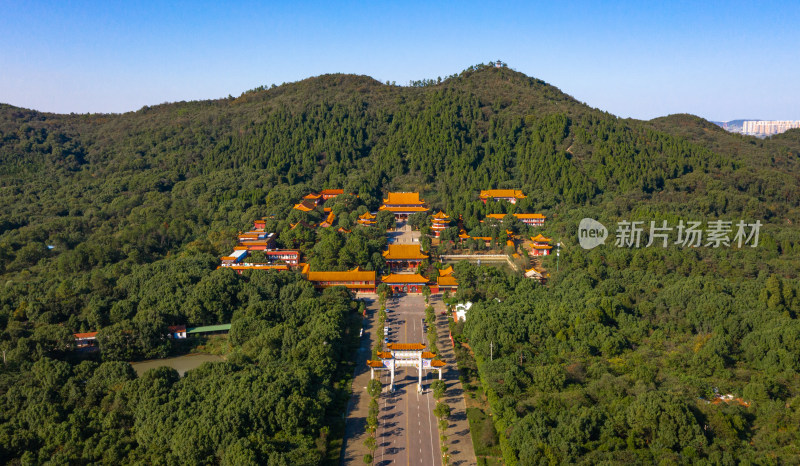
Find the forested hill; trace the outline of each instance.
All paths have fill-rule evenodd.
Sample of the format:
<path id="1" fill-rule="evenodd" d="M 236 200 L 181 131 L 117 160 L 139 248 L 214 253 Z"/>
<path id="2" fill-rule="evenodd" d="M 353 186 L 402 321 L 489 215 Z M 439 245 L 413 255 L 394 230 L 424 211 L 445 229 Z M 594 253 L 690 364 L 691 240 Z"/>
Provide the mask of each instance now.
<path id="1" fill-rule="evenodd" d="M 348 237 L 331 229 L 289 229 L 292 222 L 320 220 L 291 208 L 303 194 L 328 187 L 359 195 L 328 201 L 341 226 L 352 226 L 353 213 L 376 209 L 388 190 L 419 191 L 432 208 L 463 217 L 467 230 L 479 229 L 486 213 L 505 213 L 511 206 L 478 200 L 480 188 L 520 188 L 529 196 L 513 208 L 548 215 L 544 233 L 564 245 L 559 272 L 549 257 L 543 263 L 552 276 L 546 289 L 499 273 L 462 270 L 460 298 L 474 298 L 483 326 L 465 328 L 493 403 L 506 459 L 550 457 L 553 462 L 652 461 L 668 451 L 681 453 L 679 442 L 649 441 L 647 434 L 672 435 L 669 426 L 634 425 L 639 411 L 625 417 L 630 398 L 648 390 L 658 394 L 635 409 L 658 405 L 679 417 L 683 437 L 700 435 L 686 461 L 747 450 L 755 438 L 763 449 L 797 442 L 798 353 L 800 301 L 797 297 L 800 244 L 800 138 L 797 130 L 765 140 L 728 133 L 697 117 L 680 114 L 648 121 L 621 119 L 581 103 L 552 86 L 509 69 L 478 65 L 443 80 L 424 80 L 406 88 L 352 75 L 326 75 L 224 99 L 156 105 L 120 115 L 56 115 L 0 105 L 0 346 L 4 359 L 0 381 L 0 457 L 7 462 L 147 462 L 313 464 L 328 456 L 326 419 L 342 417 L 336 401 L 344 390 L 334 375 L 346 345 L 345 326 L 353 305 L 335 289 L 320 294 L 293 274 L 236 274 L 214 268 L 234 244 L 236 234 L 264 216 L 282 246 L 296 246 L 313 263 L 341 270 L 358 266 L 381 268 L 384 235 L 355 227 Z M 757 220 L 763 223 L 759 248 L 602 248 L 586 251 L 577 246 L 577 223 L 590 216 L 609 226 L 620 220 Z M 171 349 L 161 336 L 168 325 L 231 323 L 232 357 L 183 379 L 168 370 L 137 379 L 124 361 L 163 356 Z M 694 400 L 709 387 L 741 391 L 744 386 L 766 411 L 735 413 L 721 420 L 695 410 Z M 72 332 L 100 330 L 101 362 L 78 362 L 71 357 Z M 727 427 L 698 434 L 703 418 Z M 530 373 L 510 375 L 522 354 Z M 564 427 L 564 437 L 545 436 L 555 424 Z M 482 352 L 492 342 L 495 353 L 488 365 Z M 568 432 L 586 433 L 586 438 L 568 440 Z M 550 410 L 546 421 L 529 417 Z M 291 397 L 293 413 L 280 401 Z"/>

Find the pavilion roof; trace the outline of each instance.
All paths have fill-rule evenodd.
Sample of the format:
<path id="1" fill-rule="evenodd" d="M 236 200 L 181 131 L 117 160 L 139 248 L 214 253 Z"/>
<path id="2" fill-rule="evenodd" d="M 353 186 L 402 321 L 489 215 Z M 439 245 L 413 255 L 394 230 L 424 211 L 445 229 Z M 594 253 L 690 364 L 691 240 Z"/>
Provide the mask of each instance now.
<path id="1" fill-rule="evenodd" d="M 367 364 L 369 367 L 377 368 L 381 368 L 385 366 L 384 365 L 382 361 L 378 361 L 369 360 L 368 359 Z"/>
<path id="2" fill-rule="evenodd" d="M 383 252 L 384 258 L 388 260 L 421 260 L 430 257 L 422 252 L 419 245 L 413 245 L 388 244 L 388 250 Z"/>
<path id="3" fill-rule="evenodd" d="M 328 227 L 332 225 L 336 217 L 334 213 L 330 212 L 326 218 L 320 225 L 320 226 L 324 227 Z"/>
<path id="4" fill-rule="evenodd" d="M 321 198 L 322 197 L 321 194 L 311 193 L 304 196 L 303 195 L 303 199 L 310 200 L 317 200 Z"/>
<path id="5" fill-rule="evenodd" d="M 442 211 L 440 210 L 439 212 L 434 215 L 433 216 L 434 219 L 446 220 L 451 218 L 450 217 Z"/>
<path id="6" fill-rule="evenodd" d="M 424 200 L 420 200 L 418 192 L 389 192 L 386 199 L 383 200 L 384 205 L 420 205 L 424 204 Z"/>
<path id="7" fill-rule="evenodd" d="M 535 242 L 549 242 L 552 240 L 551 239 L 546 237 L 541 234 L 536 235 L 538 236 L 532 237 L 531 236 L 531 240 Z"/>
<path id="8" fill-rule="evenodd" d="M 375 219 L 376 217 L 376 215 L 374 215 L 369 212 L 366 212 L 360 216 L 357 218 L 367 220 Z"/>
<path id="9" fill-rule="evenodd" d="M 309 200 L 303 200 L 302 202 L 294 205 L 294 209 L 299 210 L 304 212 L 308 212 L 314 210 L 315 206 L 314 203 Z"/>
<path id="10" fill-rule="evenodd" d="M 491 189 L 489 190 L 482 190 L 480 194 L 480 198 L 484 199 L 491 198 L 512 198 L 523 199 L 527 197 L 520 190 L 514 189 Z"/>
<path id="11" fill-rule="evenodd" d="M 434 367 L 444 367 L 448 364 L 443 361 L 439 360 L 432 360 L 431 362 L 431 366 Z"/>
<path id="12" fill-rule="evenodd" d="M 454 271 L 453 267 L 454 266 L 450 265 L 447 267 L 439 270 L 439 275 L 440 277 L 452 275 Z"/>
<path id="13" fill-rule="evenodd" d="M 381 278 L 381 282 L 392 284 L 413 284 L 428 283 L 428 279 L 419 274 L 391 274 Z"/>
<path id="14" fill-rule="evenodd" d="M 393 357 L 391 353 L 392 352 L 379 351 L 377 354 L 379 358 L 384 359 L 390 359 Z"/>
<path id="15" fill-rule="evenodd" d="M 421 357 L 424 359 L 432 359 L 436 357 L 436 354 L 432 353 L 433 352 L 423 351 Z"/>
<path id="16" fill-rule="evenodd" d="M 449 276 L 441 276 L 437 278 L 437 284 L 440 286 L 458 286 L 458 284 L 456 278 L 448 275 Z"/>

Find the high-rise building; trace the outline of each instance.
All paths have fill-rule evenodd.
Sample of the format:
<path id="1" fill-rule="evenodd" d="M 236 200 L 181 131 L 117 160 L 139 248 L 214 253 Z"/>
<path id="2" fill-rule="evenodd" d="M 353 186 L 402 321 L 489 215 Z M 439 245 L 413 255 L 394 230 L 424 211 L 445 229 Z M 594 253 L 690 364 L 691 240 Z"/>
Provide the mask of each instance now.
<path id="1" fill-rule="evenodd" d="M 782 133 L 790 129 L 796 128 L 800 128 L 800 120 L 790 121 L 765 121 L 743 121 L 742 134 L 758 136 L 768 136 Z"/>

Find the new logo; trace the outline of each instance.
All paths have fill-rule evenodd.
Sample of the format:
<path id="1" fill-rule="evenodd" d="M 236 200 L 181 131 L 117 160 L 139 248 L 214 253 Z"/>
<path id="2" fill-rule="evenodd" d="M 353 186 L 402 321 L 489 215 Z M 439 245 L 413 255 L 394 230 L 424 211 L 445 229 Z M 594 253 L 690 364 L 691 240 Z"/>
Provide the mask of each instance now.
<path id="1" fill-rule="evenodd" d="M 604 225 L 593 219 L 589 218 L 585 218 L 580 221 L 578 231 L 580 246 L 585 249 L 591 249 L 604 243 L 604 242 L 608 235 L 608 231 Z"/>

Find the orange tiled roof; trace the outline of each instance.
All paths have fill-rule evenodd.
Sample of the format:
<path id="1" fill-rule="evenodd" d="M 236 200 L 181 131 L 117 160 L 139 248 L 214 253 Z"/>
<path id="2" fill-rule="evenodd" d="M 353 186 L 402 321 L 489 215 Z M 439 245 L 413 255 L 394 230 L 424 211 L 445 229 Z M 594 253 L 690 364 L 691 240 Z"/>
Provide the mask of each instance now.
<path id="1" fill-rule="evenodd" d="M 431 366 L 434 367 L 444 367 L 447 365 L 444 361 L 438 360 L 435 360 L 431 361 Z"/>
<path id="2" fill-rule="evenodd" d="M 341 233 L 351 233 L 351 230 L 345 229 L 342 227 L 340 227 L 337 231 Z"/>
<path id="3" fill-rule="evenodd" d="M 408 350 L 423 350 L 427 346 L 423 343 L 388 343 L 387 346 L 390 350 L 397 350 L 401 351 Z"/>
<path id="4" fill-rule="evenodd" d="M 391 352 L 385 352 L 381 351 L 377 353 L 378 357 L 382 359 L 391 359 L 392 357 L 392 356 Z"/>
<path id="5" fill-rule="evenodd" d="M 98 333 L 99 332 L 86 332 L 84 333 L 75 333 L 74 336 L 76 338 L 95 338 Z"/>
<path id="6" fill-rule="evenodd" d="M 310 200 L 317 200 L 321 198 L 322 197 L 321 194 L 311 193 L 304 196 L 303 199 Z"/>
<path id="7" fill-rule="evenodd" d="M 552 249 L 552 246 L 550 245 L 540 245 L 534 244 L 530 246 L 534 249 Z"/>
<path id="8" fill-rule="evenodd" d="M 532 237 L 531 236 L 531 240 L 535 242 L 549 242 L 552 240 L 549 238 L 545 237 L 541 234 L 536 235 L 538 236 Z"/>
<path id="9" fill-rule="evenodd" d="M 428 210 L 428 208 L 421 206 L 399 207 L 382 205 L 378 210 L 386 210 L 392 212 L 424 212 Z"/>
<path id="10" fill-rule="evenodd" d="M 449 219 L 450 217 L 442 211 L 440 210 L 438 213 L 433 216 L 434 219 L 438 219 L 445 220 Z"/>
<path id="11" fill-rule="evenodd" d="M 421 356 L 422 356 L 423 359 L 432 359 L 436 357 L 437 356 L 433 353 L 432 352 L 424 351 Z"/>
<path id="12" fill-rule="evenodd" d="M 446 286 L 451 287 L 458 286 L 457 280 L 452 276 L 449 275 L 445 276 L 441 276 L 437 278 L 437 284 L 440 286 Z"/>
<path id="13" fill-rule="evenodd" d="M 452 275 L 454 271 L 452 265 L 451 265 L 446 268 L 442 269 L 439 270 L 439 275 L 440 277 Z"/>
<path id="14" fill-rule="evenodd" d="M 322 223 L 320 226 L 327 227 L 331 226 L 333 223 L 336 217 L 334 213 L 330 212 L 326 218 Z"/>
<path id="15" fill-rule="evenodd" d="M 364 271 L 357 267 L 350 271 L 323 271 L 313 272 L 309 270 L 307 273 L 307 280 L 314 282 L 340 282 L 351 281 L 374 282 L 376 278 L 376 271 Z"/>
<path id="16" fill-rule="evenodd" d="M 375 219 L 377 217 L 369 212 L 366 212 L 357 218 L 367 220 Z"/>
<path id="17" fill-rule="evenodd" d="M 387 195 L 387 199 L 382 200 L 385 205 L 413 205 L 417 204 L 420 205 L 424 204 L 424 200 L 420 200 L 418 192 L 389 192 Z"/>
<path id="18" fill-rule="evenodd" d="M 547 217 L 542 214 L 538 213 L 523 213 L 519 214 L 514 214 L 514 216 L 520 219 L 544 219 Z"/>
<path id="19" fill-rule="evenodd" d="M 368 367 L 379 368 L 385 367 L 384 366 L 382 361 L 378 361 L 368 360 L 367 363 Z"/>
<path id="20" fill-rule="evenodd" d="M 300 203 L 294 205 L 294 209 L 296 209 L 304 212 L 308 212 L 312 210 L 314 210 L 315 206 L 313 203 L 308 200 L 305 200 Z"/>
<path id="21" fill-rule="evenodd" d="M 480 198 L 484 199 L 491 198 L 512 198 L 523 199 L 527 197 L 520 190 L 514 189 L 491 189 L 489 190 L 482 190 L 480 194 Z"/>
<path id="22" fill-rule="evenodd" d="M 395 284 L 412 283 L 410 284 L 423 283 L 427 283 L 428 281 L 426 278 L 419 274 L 390 274 L 390 275 L 382 277 L 381 281 L 385 283 Z"/>
<path id="23" fill-rule="evenodd" d="M 388 246 L 388 250 L 383 252 L 383 257 L 388 260 L 420 260 L 428 258 L 429 256 L 423 253 L 418 245 L 408 245 L 390 244 Z"/>
<path id="24" fill-rule="evenodd" d="M 330 195 L 328 196 L 335 195 L 339 195 L 344 193 L 343 189 L 324 189 L 320 191 L 320 195 Z"/>

